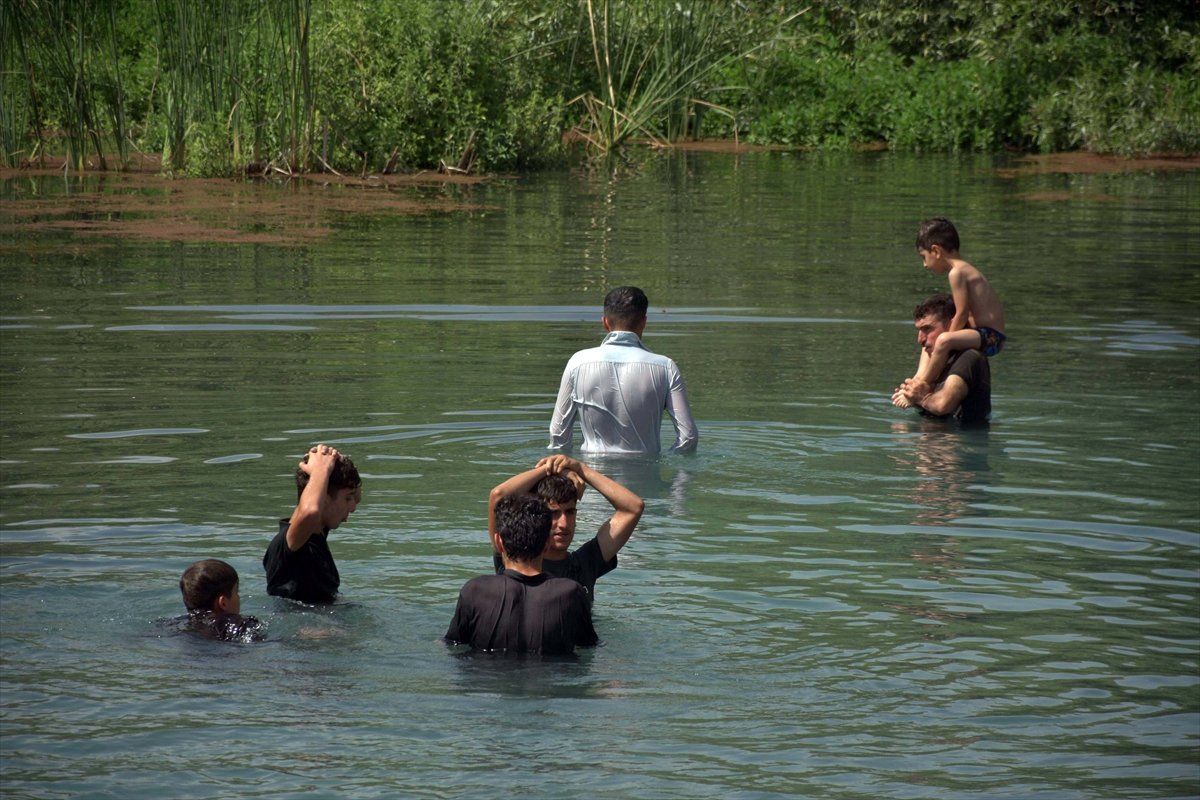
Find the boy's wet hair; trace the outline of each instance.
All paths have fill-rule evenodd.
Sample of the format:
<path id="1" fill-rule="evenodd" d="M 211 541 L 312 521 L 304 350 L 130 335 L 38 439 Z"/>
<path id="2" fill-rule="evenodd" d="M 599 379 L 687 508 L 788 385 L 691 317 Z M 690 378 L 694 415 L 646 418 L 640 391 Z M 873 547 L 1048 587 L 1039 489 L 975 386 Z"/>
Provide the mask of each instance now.
<path id="1" fill-rule="evenodd" d="M 914 321 L 918 321 L 927 316 L 932 315 L 938 319 L 947 322 L 955 317 L 956 307 L 952 296 L 948 294 L 936 294 L 927 298 L 915 307 L 913 314 Z"/>
<path id="2" fill-rule="evenodd" d="M 237 571 L 226 562 L 216 559 L 205 559 L 194 563 L 182 574 L 180 581 L 180 589 L 188 612 L 211 611 L 220 596 L 231 596 L 239 581 Z"/>
<path id="3" fill-rule="evenodd" d="M 529 494 L 507 496 L 498 502 L 494 512 L 496 527 L 503 544 L 505 553 L 511 561 L 531 562 L 543 553 L 551 530 L 551 514 L 545 502 Z"/>
<path id="4" fill-rule="evenodd" d="M 552 474 L 540 479 L 534 488 L 534 492 L 539 499 L 547 503 L 552 502 L 559 505 L 573 501 L 577 501 L 579 497 L 578 490 L 575 484 L 563 474 Z"/>
<path id="5" fill-rule="evenodd" d="M 918 249 L 930 250 L 933 245 L 939 245 L 945 252 L 957 252 L 960 248 L 960 242 L 958 232 L 954 226 L 948 219 L 941 217 L 928 219 L 921 223 L 916 240 L 916 245 Z"/>
<path id="6" fill-rule="evenodd" d="M 362 483 L 361 478 L 352 460 L 344 454 L 340 453 L 336 456 L 334 465 L 329 477 L 327 487 L 327 495 L 332 496 L 342 489 L 358 489 Z M 301 497 L 310 477 L 307 473 L 297 467 L 295 478 L 297 489 L 297 499 Z M 308 453 L 302 460 L 305 464 L 308 460 Z"/>
<path id="7" fill-rule="evenodd" d="M 632 329 L 646 317 L 648 306 L 648 298 L 640 288 L 630 286 L 614 288 L 606 295 L 603 312 L 605 317 L 609 319 L 611 323 L 616 323 L 619 328 Z"/>

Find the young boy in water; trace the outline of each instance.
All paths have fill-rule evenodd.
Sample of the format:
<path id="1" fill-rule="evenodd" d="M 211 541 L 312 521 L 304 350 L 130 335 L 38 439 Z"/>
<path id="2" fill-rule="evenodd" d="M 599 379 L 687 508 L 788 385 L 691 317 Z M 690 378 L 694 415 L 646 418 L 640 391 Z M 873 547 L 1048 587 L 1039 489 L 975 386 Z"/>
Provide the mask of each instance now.
<path id="1" fill-rule="evenodd" d="M 551 511 L 542 500 L 527 494 L 503 497 L 493 508 L 495 531 L 492 543 L 503 555 L 505 569 L 502 574 L 481 575 L 468 581 L 460 592 L 455 614 L 444 637 L 448 643 L 467 644 L 480 651 L 556 655 L 572 654 L 575 647 L 596 645 L 598 638 L 592 623 L 589 597 L 583 587 L 574 580 L 554 577 L 542 571 L 543 554 L 551 532 Z"/>
<path id="2" fill-rule="evenodd" d="M 327 542 L 329 532 L 342 524 L 361 502 L 361 478 L 351 459 L 326 444 L 317 444 L 299 463 L 296 475 L 298 502 L 290 518 L 280 520 L 279 530 L 268 546 L 263 558 L 268 594 L 309 603 L 326 603 L 334 600 L 340 585 L 340 577 Z"/>
<path id="3" fill-rule="evenodd" d="M 937 274 L 947 275 L 956 311 L 947 331 L 939 336 L 931 352 L 922 351 L 917 373 L 901 387 L 927 393 L 932 384 L 944 371 L 951 353 L 971 349 L 978 349 L 988 358 L 999 353 L 1006 339 L 1002 303 L 982 273 L 959 255 L 959 235 L 950 220 L 941 217 L 925 220 L 919 228 L 916 245 L 925 268 Z"/>
<path id="4" fill-rule="evenodd" d="M 181 576 L 180 588 L 188 615 L 188 629 L 209 637 L 229 641 L 258 641 L 265 638 L 261 624 L 255 617 L 243 617 L 240 613 L 239 579 L 236 570 L 226 562 L 214 558 L 194 562 Z"/>

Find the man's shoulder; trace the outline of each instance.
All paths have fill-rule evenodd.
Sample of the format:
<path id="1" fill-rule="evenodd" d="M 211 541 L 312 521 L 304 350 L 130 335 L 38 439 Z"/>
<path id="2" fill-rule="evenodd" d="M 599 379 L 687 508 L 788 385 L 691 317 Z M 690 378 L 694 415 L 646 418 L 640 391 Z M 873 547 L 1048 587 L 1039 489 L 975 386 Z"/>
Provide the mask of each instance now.
<path id="1" fill-rule="evenodd" d="M 545 580 L 538 585 L 540 593 L 547 596 L 564 597 L 578 596 L 585 606 L 588 604 L 587 590 L 578 581 L 568 578 L 548 575 Z"/>
<path id="2" fill-rule="evenodd" d="M 952 376 L 965 377 L 976 371 L 990 370 L 988 359 L 979 350 L 969 349 L 956 352 L 949 362 L 945 374 L 945 379 Z"/>
<path id="3" fill-rule="evenodd" d="M 581 546 L 568 554 L 567 558 L 579 562 L 589 561 L 604 562 L 603 556 L 599 541 L 598 536 L 594 536 Z M 614 555 L 613 562 L 617 559 Z"/>

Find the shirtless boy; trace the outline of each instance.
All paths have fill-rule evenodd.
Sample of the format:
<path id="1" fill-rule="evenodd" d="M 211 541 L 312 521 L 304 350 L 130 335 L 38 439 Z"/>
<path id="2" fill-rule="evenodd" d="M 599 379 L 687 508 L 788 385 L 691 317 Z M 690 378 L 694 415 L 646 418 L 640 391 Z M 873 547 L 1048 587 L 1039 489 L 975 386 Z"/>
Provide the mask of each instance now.
<path id="1" fill-rule="evenodd" d="M 327 542 L 329 532 L 339 527 L 361 502 L 361 478 L 351 459 L 325 443 L 313 447 L 299 464 L 296 474 L 298 502 L 290 518 L 280 520 L 279 531 L 268 546 L 263 558 L 268 594 L 309 603 L 333 602 L 340 585 L 340 577 Z"/>
<path id="2" fill-rule="evenodd" d="M 933 218 L 922 222 L 917 236 L 916 245 L 926 270 L 947 276 L 955 306 L 955 314 L 946 333 L 939 336 L 932 351 L 922 350 L 918 371 L 911 379 L 905 381 L 903 386 L 919 392 L 928 392 L 933 381 L 944 372 L 950 353 L 977 348 L 988 358 L 999 353 L 1006 338 L 1004 317 L 1001 301 L 982 273 L 959 255 L 959 236 L 953 224 L 945 218 Z M 905 406 L 904 401 L 894 401 L 896 405 Z"/>
<path id="3" fill-rule="evenodd" d="M 549 574 L 574 580 L 584 586 L 591 598 L 596 580 L 616 567 L 618 551 L 628 542 L 644 510 L 644 501 L 629 489 L 577 460 L 561 454 L 542 458 L 533 468 L 512 477 L 492 489 L 489 498 L 489 533 L 495 543 L 497 532 L 495 510 L 498 503 L 506 497 L 535 493 L 551 509 L 552 526 L 541 569 Z M 577 502 L 585 486 L 591 486 L 613 506 L 613 514 L 599 528 L 594 538 L 572 552 L 567 552 L 575 535 Z M 495 565 L 497 574 L 504 570 L 498 545 Z"/>

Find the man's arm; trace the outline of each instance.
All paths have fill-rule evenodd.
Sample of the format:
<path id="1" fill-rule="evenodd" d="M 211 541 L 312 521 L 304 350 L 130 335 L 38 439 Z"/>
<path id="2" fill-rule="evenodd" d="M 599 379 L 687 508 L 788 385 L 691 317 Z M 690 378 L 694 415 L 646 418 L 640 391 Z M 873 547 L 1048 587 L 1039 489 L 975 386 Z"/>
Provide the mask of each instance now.
<path id="1" fill-rule="evenodd" d="M 966 398 L 969 391 L 969 387 L 965 380 L 957 375 L 951 375 L 933 391 L 926 391 L 923 386 L 919 385 L 904 393 L 914 403 L 930 413 L 940 416 L 948 415 L 954 413 Z M 910 381 L 906 381 L 902 391 L 909 386 Z"/>
<path id="2" fill-rule="evenodd" d="M 553 416 L 549 428 L 550 440 L 549 449 L 559 449 L 570 446 L 572 442 L 573 425 L 577 410 L 573 400 L 573 371 L 569 363 L 563 374 Z"/>
<path id="3" fill-rule="evenodd" d="M 571 471 L 577 474 L 589 485 L 605 497 L 614 509 L 613 515 L 599 527 L 596 536 L 604 561 L 610 561 L 630 538 L 644 510 L 644 501 L 637 495 L 617 482 L 577 460 L 561 455 L 544 458 L 538 465 L 545 464 L 550 473 Z"/>
<path id="4" fill-rule="evenodd" d="M 488 525 L 489 537 L 495 546 L 498 536 L 498 531 L 495 520 L 495 509 L 498 503 L 505 498 L 515 495 L 530 493 L 539 481 L 549 473 L 545 465 L 549 458 L 540 460 L 534 468 L 525 471 L 511 477 L 495 487 L 490 491 L 488 507 Z"/>
<path id="5" fill-rule="evenodd" d="M 698 430 L 692 417 L 685 383 L 677 366 L 672 361 L 671 378 L 671 384 L 666 403 L 666 409 L 672 420 L 676 433 L 676 439 L 671 451 L 679 453 L 694 451 L 698 443 Z"/>
<path id="6" fill-rule="evenodd" d="M 288 549 L 294 552 L 304 546 L 312 535 L 323 531 L 324 510 L 328 499 L 327 491 L 329 478 L 337 459 L 338 450 L 323 444 L 312 447 L 306 458 L 299 463 L 299 468 L 309 475 L 309 479 L 291 516 L 286 538 Z"/>

